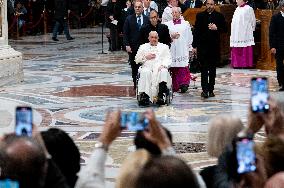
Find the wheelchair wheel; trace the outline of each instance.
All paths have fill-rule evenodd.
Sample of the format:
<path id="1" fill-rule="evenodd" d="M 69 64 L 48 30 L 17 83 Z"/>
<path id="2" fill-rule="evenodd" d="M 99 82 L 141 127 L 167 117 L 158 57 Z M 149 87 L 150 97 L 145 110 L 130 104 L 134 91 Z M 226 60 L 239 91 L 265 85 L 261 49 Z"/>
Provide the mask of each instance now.
<path id="1" fill-rule="evenodd" d="M 166 103 L 168 107 L 171 103 L 173 98 L 173 92 L 171 87 L 169 90 L 168 96 L 167 94 L 166 99 Z"/>

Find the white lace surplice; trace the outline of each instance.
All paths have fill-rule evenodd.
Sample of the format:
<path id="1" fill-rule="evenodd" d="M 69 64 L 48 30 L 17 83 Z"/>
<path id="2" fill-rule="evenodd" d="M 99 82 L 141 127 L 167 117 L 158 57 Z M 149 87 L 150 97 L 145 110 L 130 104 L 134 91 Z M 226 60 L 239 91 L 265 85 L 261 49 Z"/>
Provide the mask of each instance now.
<path id="1" fill-rule="evenodd" d="M 189 51 L 192 51 L 192 46 L 193 37 L 191 29 L 189 22 L 182 19 L 180 24 L 178 24 L 174 25 L 173 21 L 170 21 L 165 23 L 168 27 L 171 35 L 172 34 L 176 32 L 180 33 L 180 37 L 177 39 L 173 39 L 170 50 L 171 50 L 172 60 L 171 67 L 184 67 L 188 66 L 189 58 Z"/>
<path id="2" fill-rule="evenodd" d="M 253 31 L 255 30 L 256 22 L 254 11 L 249 5 L 245 5 L 244 7 L 237 7 L 234 13 L 231 25 L 230 48 L 231 47 L 246 47 L 250 46 L 255 45 L 254 40 Z"/>

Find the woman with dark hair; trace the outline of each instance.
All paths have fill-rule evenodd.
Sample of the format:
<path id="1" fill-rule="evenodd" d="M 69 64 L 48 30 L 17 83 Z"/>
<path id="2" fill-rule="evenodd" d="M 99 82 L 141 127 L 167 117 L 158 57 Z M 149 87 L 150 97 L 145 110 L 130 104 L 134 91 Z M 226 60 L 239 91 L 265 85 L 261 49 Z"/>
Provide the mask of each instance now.
<path id="1" fill-rule="evenodd" d="M 166 188 L 185 188 L 189 187 L 194 188 L 200 188 L 196 177 L 192 169 L 182 160 L 176 157 L 172 156 L 162 156 L 160 157 L 155 157 L 150 159 L 144 166 L 142 170 L 140 170 L 139 174 L 137 179 L 135 188 L 159 188 L 157 187 Z"/>
<path id="2" fill-rule="evenodd" d="M 65 132 L 62 130 L 56 128 L 52 128 L 48 130 L 41 132 L 42 137 L 44 141 L 46 147 L 53 160 L 59 168 L 64 176 L 65 176 L 67 182 L 70 187 L 74 187 L 77 180 L 77 172 L 79 172 L 80 168 L 80 153 L 77 147 L 70 136 Z"/>

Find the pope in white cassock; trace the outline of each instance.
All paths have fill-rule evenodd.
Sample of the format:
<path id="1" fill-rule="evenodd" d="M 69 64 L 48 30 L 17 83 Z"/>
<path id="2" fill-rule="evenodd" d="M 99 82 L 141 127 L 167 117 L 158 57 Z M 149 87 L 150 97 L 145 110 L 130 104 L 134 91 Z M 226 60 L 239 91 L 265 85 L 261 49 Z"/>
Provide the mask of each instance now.
<path id="1" fill-rule="evenodd" d="M 181 18 L 181 11 L 180 7 L 172 7 L 173 20 L 164 23 L 168 26 L 171 37 L 173 41 L 170 49 L 172 57 L 172 61 L 170 69 L 172 73 L 172 77 L 173 91 L 175 92 L 180 90 L 182 93 L 187 92 L 191 77 L 188 66 L 190 53 L 192 50 L 192 45 L 193 37 L 191 29 L 189 22 Z"/>
<path id="2" fill-rule="evenodd" d="M 163 44 L 158 42 L 158 33 L 155 31 L 151 31 L 149 34 L 149 43 L 146 43 L 140 46 L 137 53 L 135 57 L 135 62 L 142 65 L 139 70 L 140 76 L 138 83 L 138 93 L 143 101 L 142 105 L 147 105 L 151 102 L 153 102 L 154 97 L 158 96 L 157 104 L 165 104 L 166 95 L 172 83 L 171 77 L 168 71 L 168 68 L 172 61 L 170 51 L 168 45 Z"/>

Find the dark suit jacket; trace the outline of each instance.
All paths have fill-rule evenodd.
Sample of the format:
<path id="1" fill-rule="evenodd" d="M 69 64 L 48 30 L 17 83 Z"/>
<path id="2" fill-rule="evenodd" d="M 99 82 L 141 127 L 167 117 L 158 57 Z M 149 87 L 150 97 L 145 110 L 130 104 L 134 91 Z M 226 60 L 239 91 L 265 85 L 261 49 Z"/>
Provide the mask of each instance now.
<path id="1" fill-rule="evenodd" d="M 125 46 L 130 46 L 132 49 L 132 51 L 136 52 L 138 49 L 140 45 L 140 31 L 137 23 L 136 14 L 134 14 L 129 16 L 128 16 L 125 21 L 123 29 L 124 36 L 123 37 L 123 41 Z M 142 14 L 143 16 L 143 23 L 142 28 L 144 24 L 145 25 L 146 25 L 150 23 L 148 17 Z"/>
<path id="2" fill-rule="evenodd" d="M 156 10 L 154 9 L 150 7 L 149 6 L 150 9 L 148 17 L 150 16 L 150 12 L 153 10 Z M 144 13 L 145 13 L 143 9 L 143 14 L 146 16 Z"/>
<path id="3" fill-rule="evenodd" d="M 68 1 L 64 0 L 55 0 L 54 15 L 54 19 L 60 22 L 63 22 L 65 16 L 67 19 L 68 13 Z"/>
<path id="4" fill-rule="evenodd" d="M 193 42 L 192 44 L 193 48 L 197 48 L 198 56 L 199 60 L 207 62 L 208 61 L 214 61 L 216 62 L 220 60 L 220 35 L 222 32 L 226 32 L 227 30 L 226 24 L 224 16 L 220 13 L 216 11 L 214 11 L 210 14 L 206 11 L 205 11 L 198 13 L 196 16 L 196 20 L 193 35 Z M 215 30 L 217 31 L 209 30 L 208 25 L 210 23 L 214 23 L 217 27 L 219 29 Z"/>
<path id="5" fill-rule="evenodd" d="M 110 18 L 109 20 L 109 16 L 113 16 L 116 21 L 117 19 L 118 23 L 116 27 L 117 29 L 118 27 L 121 32 L 122 24 L 122 8 L 119 2 L 115 2 L 109 1 L 109 3 L 107 5 L 105 14 L 106 16 L 106 26 L 110 28 L 111 27 L 116 26 L 112 24 Z"/>
<path id="6" fill-rule="evenodd" d="M 180 4 L 180 9 L 181 7 L 182 12 L 184 12 L 189 8 L 191 7 L 191 4 L 193 4 L 193 1 L 189 0 L 187 0 L 183 3 L 185 4 Z M 201 0 L 196 0 L 195 3 L 195 4 L 193 8 L 201 8 L 203 4 Z"/>
<path id="7" fill-rule="evenodd" d="M 270 24 L 269 32 L 269 36 L 270 48 L 275 48 L 283 54 L 284 54 L 284 18 L 281 14 L 280 11 L 279 13 L 272 16 Z"/>
<path id="8" fill-rule="evenodd" d="M 147 43 L 149 42 L 148 37 L 150 32 L 152 31 L 156 31 L 158 33 L 159 37 L 159 42 L 168 45 L 170 48 L 171 44 L 171 39 L 167 25 L 165 25 L 160 23 L 159 22 L 155 28 L 151 23 L 147 25 L 142 26 L 140 30 L 140 43 L 142 44 Z"/>

